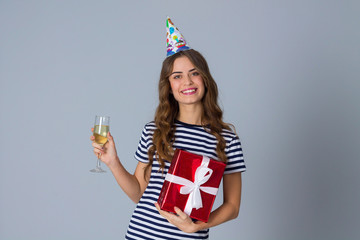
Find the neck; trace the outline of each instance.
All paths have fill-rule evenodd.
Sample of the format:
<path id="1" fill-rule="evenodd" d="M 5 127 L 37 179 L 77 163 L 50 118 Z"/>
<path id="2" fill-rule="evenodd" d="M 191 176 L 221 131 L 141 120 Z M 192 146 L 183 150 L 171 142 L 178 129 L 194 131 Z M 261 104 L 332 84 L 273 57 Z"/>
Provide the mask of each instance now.
<path id="1" fill-rule="evenodd" d="M 198 104 L 196 105 L 180 105 L 179 107 L 179 111 L 178 120 L 185 123 L 197 125 L 202 125 L 202 122 L 203 108 L 202 104 Z"/>

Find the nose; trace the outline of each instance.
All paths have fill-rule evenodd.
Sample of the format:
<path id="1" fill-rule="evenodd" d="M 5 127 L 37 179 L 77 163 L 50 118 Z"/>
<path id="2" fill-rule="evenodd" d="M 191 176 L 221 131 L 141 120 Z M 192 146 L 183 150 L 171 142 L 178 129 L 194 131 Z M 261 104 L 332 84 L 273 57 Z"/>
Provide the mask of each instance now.
<path id="1" fill-rule="evenodd" d="M 187 74 L 184 80 L 185 82 L 185 84 L 190 85 L 193 83 L 192 78 L 190 74 Z"/>

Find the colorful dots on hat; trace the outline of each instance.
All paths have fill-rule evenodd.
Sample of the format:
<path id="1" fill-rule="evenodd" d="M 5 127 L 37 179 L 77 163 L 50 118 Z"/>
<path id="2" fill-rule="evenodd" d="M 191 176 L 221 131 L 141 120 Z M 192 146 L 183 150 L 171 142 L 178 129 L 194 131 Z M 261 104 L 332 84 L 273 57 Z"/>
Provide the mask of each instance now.
<path id="1" fill-rule="evenodd" d="M 167 39 L 167 56 L 170 56 L 178 52 L 190 49 L 190 48 L 187 44 L 183 36 L 178 29 L 179 28 L 176 28 L 169 17 L 168 16 L 166 21 Z"/>

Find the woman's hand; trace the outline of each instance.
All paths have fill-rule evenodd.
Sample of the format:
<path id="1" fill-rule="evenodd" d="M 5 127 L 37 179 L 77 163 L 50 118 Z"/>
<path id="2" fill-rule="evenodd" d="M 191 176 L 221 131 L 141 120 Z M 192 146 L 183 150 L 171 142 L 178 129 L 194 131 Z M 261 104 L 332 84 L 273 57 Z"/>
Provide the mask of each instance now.
<path id="1" fill-rule="evenodd" d="M 174 225 L 184 232 L 189 233 L 193 233 L 205 228 L 206 223 L 201 221 L 199 221 L 193 222 L 191 218 L 177 207 L 174 208 L 176 214 L 161 210 L 160 207 L 156 201 L 155 205 L 160 214 L 161 215 Z"/>
<path id="2" fill-rule="evenodd" d="M 93 150 L 95 155 L 110 168 L 114 165 L 119 162 L 115 145 L 114 140 L 109 131 L 107 135 L 108 141 L 102 146 L 99 144 L 95 143 L 95 137 L 92 135 L 90 138 L 91 141 L 93 141 L 92 145 L 94 148 Z M 94 128 L 91 128 L 92 133 L 93 132 Z"/>

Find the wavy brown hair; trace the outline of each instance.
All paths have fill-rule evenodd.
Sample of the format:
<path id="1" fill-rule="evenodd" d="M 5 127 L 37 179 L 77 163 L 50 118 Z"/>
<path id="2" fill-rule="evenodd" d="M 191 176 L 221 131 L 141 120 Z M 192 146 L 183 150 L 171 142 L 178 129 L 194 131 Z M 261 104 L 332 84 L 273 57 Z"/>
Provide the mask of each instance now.
<path id="1" fill-rule="evenodd" d="M 154 122 L 155 120 L 156 129 L 153 135 L 153 144 L 148 151 L 149 163 L 145 170 L 145 173 L 152 164 L 154 160 L 154 153 L 161 169 L 164 169 L 165 165 L 164 161 L 171 161 L 173 154 L 173 147 L 175 128 L 174 123 L 179 113 L 179 107 L 178 103 L 171 92 L 169 77 L 173 70 L 174 61 L 180 57 L 187 57 L 192 63 L 202 77 L 205 87 L 205 93 L 202 100 L 203 108 L 202 124 L 207 131 L 216 137 L 217 143 L 216 152 L 219 159 L 220 160 L 226 163 L 227 159 L 225 152 L 226 142 L 221 134 L 223 129 L 231 130 L 232 125 L 223 122 L 222 118 L 223 113 L 218 104 L 218 90 L 217 85 L 210 73 L 208 65 L 205 59 L 200 53 L 192 49 L 190 50 L 182 51 L 166 58 L 163 62 L 158 86 L 159 96 L 159 104 L 156 111 Z"/>

